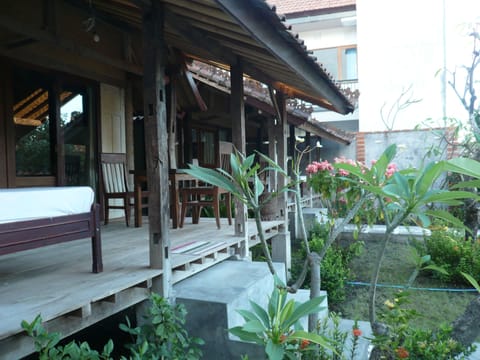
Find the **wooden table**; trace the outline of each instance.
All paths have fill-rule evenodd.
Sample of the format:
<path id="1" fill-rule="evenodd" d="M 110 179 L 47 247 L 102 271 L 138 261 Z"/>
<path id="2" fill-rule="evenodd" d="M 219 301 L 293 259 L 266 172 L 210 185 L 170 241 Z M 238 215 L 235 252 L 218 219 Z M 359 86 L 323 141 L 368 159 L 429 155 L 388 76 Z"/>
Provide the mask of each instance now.
<path id="1" fill-rule="evenodd" d="M 180 183 L 184 181 L 194 181 L 196 178 L 182 171 L 182 169 L 173 169 L 169 171 L 170 213 L 172 220 L 172 226 L 174 229 L 178 228 L 180 212 L 180 200 L 179 195 Z M 142 196 L 142 185 L 147 182 L 147 177 L 145 173 L 139 173 L 132 170 L 129 172 L 134 175 L 134 200 L 135 204 L 134 209 L 135 227 L 142 227 L 142 208 L 141 204 Z"/>

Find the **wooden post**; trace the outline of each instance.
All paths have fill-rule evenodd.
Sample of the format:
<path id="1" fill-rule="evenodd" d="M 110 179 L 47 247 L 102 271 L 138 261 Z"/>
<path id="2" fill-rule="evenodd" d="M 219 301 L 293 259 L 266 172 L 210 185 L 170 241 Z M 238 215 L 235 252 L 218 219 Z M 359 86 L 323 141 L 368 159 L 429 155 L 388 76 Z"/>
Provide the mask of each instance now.
<path id="1" fill-rule="evenodd" d="M 230 110 L 232 122 L 232 138 L 234 147 L 245 156 L 246 154 L 246 139 L 245 116 L 244 94 L 243 81 L 243 68 L 241 59 L 237 57 L 237 61 L 235 64 L 231 64 L 231 99 Z M 246 257 L 248 250 L 248 229 L 247 224 L 248 216 L 246 206 L 239 201 L 235 199 L 235 218 L 234 222 L 235 230 L 235 235 L 243 237 L 243 244 L 239 243 L 240 253 L 240 257 Z"/>
<path id="2" fill-rule="evenodd" d="M 177 169 L 177 155 L 176 151 L 177 131 L 176 111 L 177 107 L 176 90 L 176 74 L 172 74 L 170 77 L 170 86 L 169 88 L 170 92 L 169 97 L 170 101 L 169 108 L 169 130 L 168 137 L 169 145 L 170 169 Z"/>
<path id="3" fill-rule="evenodd" d="M 132 79 L 129 77 L 127 77 L 125 89 L 125 124 L 126 144 L 127 170 L 135 170 L 134 157 L 134 141 L 133 118 L 133 90 Z M 130 190 L 133 190 L 134 183 L 133 176 L 129 175 L 128 178 L 128 185 Z"/>
<path id="4" fill-rule="evenodd" d="M 147 178 L 149 189 L 149 241 L 150 267 L 163 269 L 162 284 L 152 284 L 152 289 L 165 297 L 170 296 L 172 286 L 171 279 L 169 224 L 168 138 L 165 87 L 164 82 L 167 53 L 163 38 L 164 26 L 164 20 L 160 2 L 153 1 L 149 10 L 144 12 L 143 23 L 144 75 L 144 110 Z"/>
<path id="5" fill-rule="evenodd" d="M 279 229 L 279 234 L 272 239 L 272 260 L 285 263 L 287 279 L 289 276 L 289 271 L 291 267 L 291 251 L 290 234 L 288 230 L 287 196 L 286 191 L 277 197 L 278 202 L 277 202 L 280 213 L 280 220 L 283 221 L 283 226 Z M 275 127 L 275 135 L 277 142 L 277 157 L 276 161 L 279 166 L 284 169 L 287 169 L 287 137 L 289 129 L 287 121 L 287 116 L 286 99 L 284 94 L 277 91 L 276 96 L 276 100 L 279 112 L 276 126 Z M 287 185 L 287 179 L 280 174 L 277 174 L 277 184 L 279 190 Z"/>

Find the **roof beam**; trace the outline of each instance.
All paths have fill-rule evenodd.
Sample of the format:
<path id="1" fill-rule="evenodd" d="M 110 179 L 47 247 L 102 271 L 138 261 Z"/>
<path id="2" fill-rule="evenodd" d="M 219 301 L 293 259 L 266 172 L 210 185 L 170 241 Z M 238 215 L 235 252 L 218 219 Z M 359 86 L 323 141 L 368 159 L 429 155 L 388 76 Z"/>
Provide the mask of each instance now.
<path id="1" fill-rule="evenodd" d="M 48 31 L 33 27 L 25 23 L 21 23 L 14 20 L 11 17 L 0 14 L 0 26 L 14 32 L 35 40 L 42 41 L 49 44 L 54 45 L 68 52 L 100 62 L 117 68 L 137 75 L 143 75 L 143 70 L 140 66 L 102 54 L 90 48 L 78 44 L 78 43 L 63 37 L 53 35 Z"/>
<path id="2" fill-rule="evenodd" d="M 221 59 L 229 64 L 236 63 L 236 56 L 228 49 L 222 46 L 216 41 L 208 36 L 206 32 L 192 26 L 173 12 L 165 8 L 165 14 L 166 24 L 177 32 L 185 39 L 194 44 L 195 47 L 201 47 L 216 58 Z M 174 46 L 176 45 L 172 44 L 170 45 Z"/>
<path id="3" fill-rule="evenodd" d="M 339 89 L 335 87 L 329 78 L 321 70 L 314 60 L 308 57 L 308 55 L 298 42 L 292 36 L 286 36 L 287 32 L 286 28 L 282 29 L 278 26 L 284 26 L 278 20 L 278 16 L 268 7 L 267 3 L 250 0 L 215 0 L 225 11 L 238 20 L 241 25 L 255 38 L 280 59 L 317 92 L 321 96 L 327 99 L 340 113 L 345 114 L 351 112 L 353 108 L 340 93 Z"/>

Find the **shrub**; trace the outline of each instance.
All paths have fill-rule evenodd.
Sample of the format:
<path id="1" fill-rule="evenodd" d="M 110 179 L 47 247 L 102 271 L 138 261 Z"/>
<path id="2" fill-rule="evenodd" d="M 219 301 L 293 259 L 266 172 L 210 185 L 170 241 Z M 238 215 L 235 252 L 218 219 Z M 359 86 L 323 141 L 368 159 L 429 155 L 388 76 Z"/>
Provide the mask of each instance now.
<path id="1" fill-rule="evenodd" d="M 202 353 L 198 346 L 203 344 L 203 340 L 190 337 L 184 328 L 186 311 L 182 304 L 171 306 L 164 298 L 152 292 L 151 299 L 151 305 L 145 318 L 145 324 L 132 329 L 128 317 L 126 320 L 127 324 L 120 324 L 120 328 L 133 336 L 134 343 L 126 345 L 132 355 L 128 359 L 122 356 L 121 360 L 158 359 L 195 360 L 201 358 Z M 56 360 L 71 359 L 94 360 L 110 360 L 114 345 L 112 340 L 108 341 L 101 353 L 91 348 L 87 342 L 78 343 L 73 340 L 64 346 L 58 345 L 62 336 L 58 333 L 48 333 L 43 326 L 41 316 L 39 315 L 30 323 L 22 320 L 22 327 L 33 340 L 40 360 Z"/>
<path id="2" fill-rule="evenodd" d="M 435 331 L 416 328 L 411 325 L 411 320 L 421 315 L 414 310 L 408 307 L 408 293 L 403 291 L 399 291 L 394 299 L 385 301 L 384 306 L 380 314 L 379 318 L 383 323 L 385 327 L 380 334 L 373 339 L 372 343 L 375 347 L 374 351 L 376 358 L 389 359 L 400 359 L 405 358 L 423 360 L 452 359 L 468 359 L 468 356 L 475 350 L 475 346 L 466 347 L 451 338 L 451 327 L 447 325 L 443 324 Z"/>
<path id="3" fill-rule="evenodd" d="M 170 305 L 166 299 L 157 294 L 153 293 L 151 296 L 151 305 L 146 315 L 144 315 L 145 323 L 135 328 L 131 327 L 127 317 L 127 324 L 120 324 L 120 328 L 133 336 L 135 342 L 127 346 L 131 353 L 133 359 L 150 359 L 159 358 L 164 360 L 171 359 L 178 359 L 193 360 L 201 358 L 202 353 L 198 346 L 204 343 L 201 339 L 189 337 L 188 333 L 184 327 L 185 325 L 186 310 L 183 304 Z"/>
<path id="4" fill-rule="evenodd" d="M 334 308 L 335 305 L 345 300 L 346 296 L 345 284 L 350 275 L 350 262 L 354 256 L 358 255 L 363 247 L 363 242 L 356 241 L 347 246 L 341 246 L 337 241 L 328 248 L 321 263 L 321 288 L 328 292 L 329 305 Z M 310 234 L 309 245 L 311 251 L 319 253 L 322 249 L 328 237 L 328 229 L 327 225 L 320 224 L 316 224 Z M 293 263 L 292 270 L 293 279 L 301 270 L 301 262 L 306 257 L 306 252 L 302 243 L 302 247 L 294 254 L 294 258 L 300 260 Z M 304 288 L 309 288 L 310 280 L 310 270 L 304 283 Z"/>
<path id="5" fill-rule="evenodd" d="M 478 282 L 480 279 L 480 242 L 476 242 L 466 241 L 461 233 L 441 225 L 435 225 L 432 229 L 431 236 L 425 239 L 425 252 L 431 256 L 432 262 L 436 265 L 445 269 L 448 274 L 442 274 L 438 272 L 432 272 L 431 275 L 449 283 L 470 285 L 460 272 L 471 274 Z"/>

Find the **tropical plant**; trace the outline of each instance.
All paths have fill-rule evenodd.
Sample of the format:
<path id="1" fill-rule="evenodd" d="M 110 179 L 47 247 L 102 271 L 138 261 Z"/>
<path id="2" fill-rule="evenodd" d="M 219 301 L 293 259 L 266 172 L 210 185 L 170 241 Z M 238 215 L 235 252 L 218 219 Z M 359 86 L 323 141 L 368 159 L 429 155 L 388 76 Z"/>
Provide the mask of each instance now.
<path id="1" fill-rule="evenodd" d="M 222 188 L 230 192 L 253 213 L 263 252 L 266 261 L 272 274 L 276 276 L 269 247 L 265 239 L 261 218 L 261 210 L 273 198 L 288 191 L 294 192 L 295 196 L 300 226 L 302 230 L 305 249 L 307 255 L 298 279 L 291 285 L 287 287 L 290 292 L 295 292 L 302 286 L 309 267 L 311 271 L 311 299 L 320 296 L 320 264 L 321 256 L 310 251 L 300 204 L 300 172 L 299 165 L 303 156 L 312 149 L 307 148 L 299 152 L 298 157 L 292 168 L 295 180 L 289 179 L 287 172 L 271 159 L 260 153 L 256 154 L 269 165 L 261 171 L 259 164 L 255 162 L 255 154 L 246 157 L 236 150 L 230 156 L 231 174 L 220 168 L 215 170 L 192 165 L 185 172 L 205 182 Z M 272 171 L 290 180 L 287 185 L 265 196 L 261 196 L 264 191 L 264 186 L 260 178 L 261 172 Z M 309 328 L 312 332 L 319 318 L 313 312 L 309 317 Z"/>
<path id="2" fill-rule="evenodd" d="M 403 359 L 401 358 L 428 360 L 447 359 L 467 359 L 470 354 L 475 350 L 475 346 L 464 346 L 460 343 L 452 338 L 452 327 L 442 323 L 436 331 L 420 329 L 412 326 L 411 321 L 421 315 L 408 306 L 409 302 L 409 293 L 405 291 L 398 291 L 394 299 L 386 300 L 379 316 L 384 326 L 384 331 L 373 338 L 372 343 L 375 347 L 371 359 Z"/>
<path id="3" fill-rule="evenodd" d="M 34 341 L 34 346 L 40 360 L 61 360 L 65 359 L 104 360 L 109 360 L 114 347 L 112 340 L 109 340 L 103 349 L 101 353 L 91 348 L 87 342 L 77 343 L 74 340 L 63 346 L 59 345 L 61 338 L 60 333 L 49 333 L 42 324 L 42 319 L 40 315 L 37 315 L 35 319 L 30 323 L 24 320 L 21 325 L 26 332 L 28 336 L 32 337 Z"/>
<path id="4" fill-rule="evenodd" d="M 321 289 L 327 291 L 328 295 L 328 300 L 330 309 L 345 299 L 346 293 L 345 285 L 347 280 L 350 276 L 349 264 L 352 259 L 361 252 L 364 244 L 360 241 L 355 241 L 350 244 L 342 245 L 338 242 L 334 242 L 326 252 L 321 262 L 320 272 L 321 274 Z M 330 225 L 328 223 L 322 224 L 316 223 L 311 230 L 309 236 L 309 245 L 312 252 L 318 253 L 323 249 L 324 245 L 328 238 Z M 292 254 L 292 276 L 294 279 L 301 270 L 300 262 L 305 258 L 305 249 L 303 245 Z M 310 271 L 306 276 L 306 284 L 310 283 Z"/>
<path id="5" fill-rule="evenodd" d="M 323 347 L 333 350 L 328 341 L 324 336 L 315 333 L 311 333 L 304 331 L 300 321 L 303 318 L 312 313 L 317 313 L 322 310 L 321 304 L 326 297 L 317 297 L 309 300 L 303 303 L 298 303 L 293 299 L 287 300 L 288 291 L 286 287 L 278 277 L 274 276 L 275 284 L 269 300 L 267 310 L 251 300 L 250 303 L 252 310 L 237 310 L 246 322 L 243 326 L 239 326 L 229 329 L 232 334 L 239 337 L 242 340 L 255 343 L 264 346 L 266 354 L 270 360 L 294 359 L 298 359 L 299 354 L 312 350 L 313 344 L 317 344 Z"/>
<path id="6" fill-rule="evenodd" d="M 286 186 L 281 188 L 265 197 L 261 197 L 264 191 L 265 187 L 260 178 L 260 173 L 272 170 L 288 179 L 288 173 L 268 157 L 260 153 L 257 154 L 269 165 L 260 171 L 260 165 L 255 162 L 255 153 L 246 157 L 236 150 L 230 156 L 231 173 L 220 168 L 216 169 L 206 168 L 190 164 L 188 169 L 184 171 L 202 181 L 229 191 L 232 195 L 249 209 L 253 214 L 258 232 L 264 255 L 270 271 L 275 275 L 276 271 L 274 267 L 270 251 L 262 229 L 261 218 L 261 209 L 275 197 L 282 193 L 292 190 L 293 180 Z"/>
<path id="7" fill-rule="evenodd" d="M 201 358 L 202 353 L 198 346 L 204 344 L 203 340 L 190 337 L 184 327 L 186 311 L 182 304 L 170 305 L 167 300 L 152 292 L 150 299 L 150 306 L 145 317 L 145 324 L 134 328 L 127 317 L 126 324 L 119 324 L 122 330 L 132 335 L 133 343 L 125 346 L 131 352 L 129 357 L 122 356 L 121 360 L 159 359 L 164 360 L 172 359 L 179 360 L 195 360 Z M 105 345 L 101 353 L 91 348 L 87 342 L 78 343 L 75 341 L 71 341 L 65 345 L 59 345 L 61 334 L 57 332 L 48 333 L 42 324 L 42 319 L 39 314 L 32 322 L 22 321 L 22 327 L 34 341 L 35 349 L 38 353 L 40 360 L 67 360 L 71 359 L 94 360 L 110 360 L 114 345 L 113 341 L 109 340 Z"/>
<path id="8" fill-rule="evenodd" d="M 329 316 L 318 322 L 318 328 L 317 332 L 325 336 L 331 343 L 333 347 L 333 351 L 326 348 L 319 348 L 316 352 L 312 352 L 304 354 L 305 360 L 344 360 L 348 359 L 352 360 L 359 357 L 357 352 L 360 338 L 362 334 L 357 321 L 354 321 L 351 331 L 345 331 L 341 329 L 341 318 L 340 314 L 330 311 Z"/>
<path id="9" fill-rule="evenodd" d="M 454 205 L 459 204 L 460 200 L 471 198 L 473 194 L 466 191 L 440 189 L 435 187 L 436 182 L 442 173 L 448 170 L 452 170 L 456 167 L 444 161 L 428 164 L 422 169 L 411 169 L 394 172 L 392 176 L 387 176 L 388 165 L 396 155 L 396 145 L 391 145 L 384 152 L 379 159 L 370 169 L 362 168 L 345 163 L 337 164 L 337 166 L 355 176 L 360 187 L 365 191 L 373 195 L 376 203 L 384 217 L 386 229 L 377 258 L 374 270 L 372 274 L 369 301 L 369 319 L 374 331 L 377 327 L 375 309 L 376 287 L 380 270 L 386 247 L 395 229 L 400 225 L 408 221 L 426 227 L 430 225 L 432 218 L 438 218 L 453 224 L 457 227 L 463 228 L 463 223 L 443 209 L 432 207 L 432 204 Z M 457 165 L 456 170 L 462 170 L 461 166 Z"/>
<path id="10" fill-rule="evenodd" d="M 175 360 L 179 359 L 190 360 L 201 359 L 202 353 L 198 345 L 203 345 L 203 340 L 190 337 L 185 327 L 185 321 L 186 311 L 183 304 L 170 305 L 166 299 L 157 294 L 152 293 L 150 297 L 151 305 L 144 316 L 145 323 L 137 327 L 132 327 L 128 318 L 126 320 L 126 324 L 120 324 L 120 328 L 133 336 L 133 343 L 126 346 L 131 352 L 131 359 L 159 359 L 166 360 L 170 359 Z"/>

